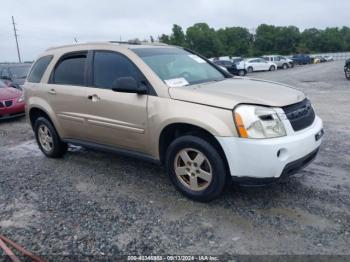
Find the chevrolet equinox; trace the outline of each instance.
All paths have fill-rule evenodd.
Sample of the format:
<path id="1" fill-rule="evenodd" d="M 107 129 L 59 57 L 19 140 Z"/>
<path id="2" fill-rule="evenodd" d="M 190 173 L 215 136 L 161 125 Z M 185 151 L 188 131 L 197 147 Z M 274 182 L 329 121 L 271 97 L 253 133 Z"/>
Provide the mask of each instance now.
<path id="1" fill-rule="evenodd" d="M 310 102 L 302 92 L 285 85 L 261 80 L 235 77 L 198 54 L 179 47 L 163 45 L 142 45 L 107 42 L 70 45 L 49 49 L 39 57 L 31 69 L 25 85 L 26 113 L 40 148 L 47 157 L 56 158 L 62 157 L 67 150 L 67 143 L 113 152 L 117 152 L 163 164 L 174 186 L 186 196 L 199 201 L 210 201 L 221 194 L 230 179 L 247 185 L 265 183 L 292 175 L 308 164 L 315 158 L 321 143 L 323 132 L 322 120 L 316 116 Z"/>

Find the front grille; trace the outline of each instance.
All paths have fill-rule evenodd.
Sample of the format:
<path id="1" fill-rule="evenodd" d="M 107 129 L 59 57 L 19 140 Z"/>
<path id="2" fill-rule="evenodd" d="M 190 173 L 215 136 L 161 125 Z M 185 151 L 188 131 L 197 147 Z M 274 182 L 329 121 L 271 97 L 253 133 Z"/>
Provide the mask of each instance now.
<path id="1" fill-rule="evenodd" d="M 8 107 L 12 106 L 13 102 L 12 100 L 8 100 L 4 102 L 6 107 Z"/>
<path id="2" fill-rule="evenodd" d="M 2 102 L 0 102 L 0 108 L 4 108 L 4 106 Z"/>
<path id="3" fill-rule="evenodd" d="M 284 111 L 294 130 L 294 131 L 298 131 L 308 127 L 313 123 L 315 118 L 315 114 L 310 102 L 308 99 L 304 99 L 303 101 L 298 103 L 283 107 L 282 108 Z"/>

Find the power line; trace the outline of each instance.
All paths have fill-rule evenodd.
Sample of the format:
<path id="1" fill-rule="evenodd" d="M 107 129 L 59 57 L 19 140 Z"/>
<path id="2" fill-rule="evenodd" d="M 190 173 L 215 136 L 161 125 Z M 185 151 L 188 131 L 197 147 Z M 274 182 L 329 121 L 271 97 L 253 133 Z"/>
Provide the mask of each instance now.
<path id="1" fill-rule="evenodd" d="M 19 63 L 21 63 L 21 59 L 20 52 L 19 48 L 18 39 L 17 31 L 13 15 L 12 17 L 12 21 L 14 33 L 16 44 L 18 56 Z"/>

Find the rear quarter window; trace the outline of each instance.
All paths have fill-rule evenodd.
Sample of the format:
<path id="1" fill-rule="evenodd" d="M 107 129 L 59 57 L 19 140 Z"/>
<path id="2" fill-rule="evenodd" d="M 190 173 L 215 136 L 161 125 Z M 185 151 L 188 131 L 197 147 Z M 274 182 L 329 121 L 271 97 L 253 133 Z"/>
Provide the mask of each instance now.
<path id="1" fill-rule="evenodd" d="M 34 83 L 38 83 L 41 81 L 42 77 L 46 70 L 53 57 L 54 56 L 45 56 L 38 59 L 33 66 L 28 76 L 27 81 L 30 82 Z"/>

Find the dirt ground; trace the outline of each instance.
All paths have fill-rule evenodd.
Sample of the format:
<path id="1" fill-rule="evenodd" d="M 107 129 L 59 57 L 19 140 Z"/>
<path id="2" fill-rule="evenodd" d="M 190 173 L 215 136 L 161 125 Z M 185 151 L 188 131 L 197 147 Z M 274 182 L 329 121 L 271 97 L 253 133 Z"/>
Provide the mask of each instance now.
<path id="1" fill-rule="evenodd" d="M 251 77 L 266 79 L 293 85 L 306 93 L 313 103 L 317 113 L 324 121 L 326 135 L 318 157 L 310 166 L 286 181 L 268 187 L 258 188 L 245 188 L 234 185 L 219 199 L 208 204 L 193 202 L 180 195 L 171 184 L 161 167 L 124 157 L 73 147 L 63 159 L 57 160 L 45 158 L 39 150 L 34 140 L 32 131 L 23 118 L 0 122 L 0 232 L 39 255 L 57 258 L 66 255 L 90 255 L 111 256 L 127 254 L 212 254 L 350 254 L 350 81 L 345 80 L 342 61 L 323 64 L 297 67 L 293 69 L 251 74 Z"/>

